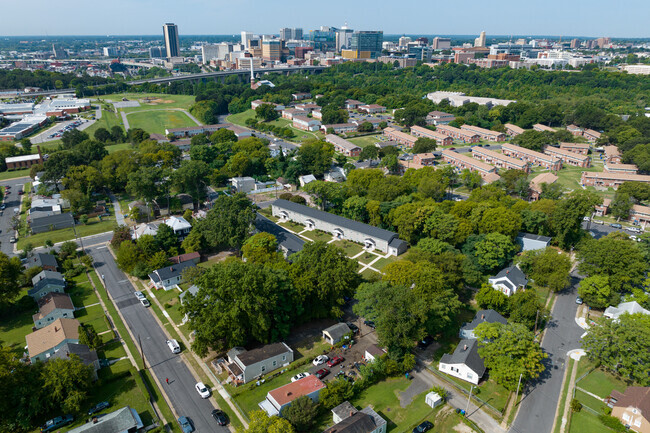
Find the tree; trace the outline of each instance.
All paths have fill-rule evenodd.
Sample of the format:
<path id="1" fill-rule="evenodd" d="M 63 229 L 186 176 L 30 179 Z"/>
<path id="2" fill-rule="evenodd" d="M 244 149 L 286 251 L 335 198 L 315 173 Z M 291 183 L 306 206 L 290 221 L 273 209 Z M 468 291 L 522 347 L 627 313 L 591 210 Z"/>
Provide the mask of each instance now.
<path id="1" fill-rule="evenodd" d="M 217 103 L 213 100 L 201 100 L 192 105 L 189 110 L 191 114 L 198 118 L 202 122 L 205 124 L 213 124 L 217 123 L 218 119 L 219 111 L 219 107 Z"/>
<path id="2" fill-rule="evenodd" d="M 79 337 L 80 343 L 86 345 L 91 349 L 96 350 L 103 344 L 102 339 L 97 333 L 92 325 L 83 324 L 78 327 Z"/>
<path id="3" fill-rule="evenodd" d="M 94 135 L 95 140 L 96 140 L 100 142 L 105 143 L 111 140 L 112 138 L 111 134 L 107 129 L 102 127 L 95 130 Z"/>
<path id="4" fill-rule="evenodd" d="M 210 137 L 210 141 L 214 144 L 224 143 L 231 142 L 236 142 L 238 139 L 236 135 L 232 130 L 225 128 L 221 128 L 213 133 Z"/>
<path id="5" fill-rule="evenodd" d="M 243 193 L 239 193 L 230 196 L 220 195 L 215 202 L 213 208 L 207 213 L 206 218 L 196 220 L 190 235 L 196 231 L 200 236 L 206 247 L 215 248 L 219 247 L 226 248 L 241 248 L 244 241 L 248 238 L 252 224 L 255 218 L 255 214 L 252 203 Z"/>
<path id="6" fill-rule="evenodd" d="M 116 255 L 116 261 L 119 267 L 124 271 L 129 273 L 133 270 L 134 266 L 142 260 L 142 253 L 138 246 L 130 240 L 126 240 L 121 243 Z"/>
<path id="7" fill-rule="evenodd" d="M 521 218 L 519 213 L 505 207 L 501 206 L 486 210 L 479 224 L 479 232 L 487 234 L 492 233 L 499 233 L 507 236 L 512 239 L 521 230 Z"/>
<path id="8" fill-rule="evenodd" d="M 340 379 L 333 380 L 328 383 L 326 388 L 322 389 L 319 398 L 319 402 L 327 409 L 332 409 L 340 404 L 353 398 L 354 394 L 354 389 L 352 384 L 346 380 Z"/>
<path id="9" fill-rule="evenodd" d="M 44 365 L 42 376 L 43 386 L 51 399 L 53 404 L 60 407 L 65 412 L 79 413 L 92 385 L 93 378 L 92 367 L 84 365 L 80 358 L 76 355 L 71 355 L 70 359 L 58 359 L 50 360 Z"/>
<path id="10" fill-rule="evenodd" d="M 478 352 L 483 359 L 485 365 L 490 371 L 490 377 L 511 391 L 516 389 L 520 376 L 523 383 L 529 380 L 537 378 L 544 369 L 542 362 L 548 356 L 535 341 L 533 333 L 523 325 L 515 323 L 504 325 L 500 323 L 481 323 L 475 328 L 474 332 L 478 340 L 479 347 Z"/>
<path id="11" fill-rule="evenodd" d="M 517 249 L 508 236 L 498 233 L 489 233 L 477 238 L 473 244 L 468 240 L 467 246 L 471 248 L 469 252 L 474 257 L 469 257 L 473 260 L 475 260 L 482 272 L 490 272 L 502 268 L 511 260 Z M 462 250 L 466 251 L 465 246 Z"/>
<path id="12" fill-rule="evenodd" d="M 212 172 L 208 164 L 202 161 L 183 161 L 178 169 L 172 174 L 172 183 L 179 191 L 187 193 L 191 195 L 193 199 L 197 204 L 205 200 L 207 191 L 207 180 Z"/>
<path id="13" fill-rule="evenodd" d="M 172 265 L 168 258 L 169 254 L 164 251 L 159 251 L 156 253 L 147 260 L 147 264 L 151 270 L 155 270 L 163 268 Z"/>
<path id="14" fill-rule="evenodd" d="M 521 256 L 519 264 L 524 273 L 534 280 L 537 285 L 547 287 L 556 292 L 561 290 L 567 286 L 570 278 L 571 262 L 569 256 L 549 247 L 543 250 L 535 250 L 527 251 Z"/>
<path id="15" fill-rule="evenodd" d="M 522 147 L 541 152 L 545 146 L 556 144 L 557 141 L 553 133 L 549 132 L 542 132 L 535 130 L 526 130 L 525 132 L 516 136 L 513 140 L 514 143 Z"/>
<path id="16" fill-rule="evenodd" d="M 87 133 L 75 128 L 64 132 L 61 138 L 62 144 L 64 149 L 71 149 L 82 142 L 89 139 L 89 137 Z"/>
<path id="17" fill-rule="evenodd" d="M 574 245 L 581 237 L 583 233 L 581 226 L 583 217 L 591 213 L 596 205 L 602 204 L 602 198 L 595 193 L 590 191 L 580 189 L 573 192 L 566 198 L 558 202 L 551 217 L 551 229 L 558 244 L 562 248 L 566 248 Z"/>
<path id="18" fill-rule="evenodd" d="M 259 105 L 255 108 L 255 112 L 256 118 L 261 119 L 266 122 L 272 121 L 278 119 L 280 116 L 278 112 L 275 108 L 275 106 L 269 103 L 264 103 Z"/>
<path id="19" fill-rule="evenodd" d="M 111 240 L 111 245 L 116 251 L 123 241 L 130 240 L 132 239 L 130 229 L 127 225 L 121 225 L 115 227 L 113 231 L 113 236 Z"/>
<path id="20" fill-rule="evenodd" d="M 358 127 L 358 131 L 361 132 L 372 132 L 374 129 L 374 125 L 373 127 L 372 123 L 365 121 L 366 122 L 362 122 Z"/>
<path id="21" fill-rule="evenodd" d="M 29 154 L 31 153 L 32 145 L 30 139 L 26 138 L 21 140 L 20 141 L 20 145 L 23 149 L 25 153 Z"/>
<path id="22" fill-rule="evenodd" d="M 161 182 L 163 178 L 163 174 L 162 169 L 155 167 L 140 167 L 137 171 L 133 172 L 128 175 L 128 182 L 126 186 L 126 191 L 148 203 L 152 203 L 161 193 Z"/>
<path id="23" fill-rule="evenodd" d="M 303 142 L 297 153 L 297 160 L 300 165 L 302 174 L 308 174 L 310 173 L 317 177 L 322 177 L 324 173 L 330 169 L 334 153 L 333 145 L 321 140 L 308 140 Z"/>
<path id="24" fill-rule="evenodd" d="M 321 108 L 322 118 L 322 123 L 327 125 L 336 124 L 347 123 L 349 114 L 347 110 L 341 109 L 339 105 L 329 104 Z"/>
<path id="25" fill-rule="evenodd" d="M 112 140 L 116 143 L 120 143 L 124 141 L 125 137 L 124 136 L 124 131 L 121 126 L 117 125 L 112 126 L 112 127 L 110 131 Z"/>
<path id="26" fill-rule="evenodd" d="M 252 236 L 245 241 L 242 247 L 242 256 L 248 261 L 255 263 L 267 263 L 278 262 L 282 260 L 282 256 L 278 251 L 278 243 L 276 237 L 269 233 L 261 232 Z"/>
<path id="27" fill-rule="evenodd" d="M 294 433 L 295 431 L 293 427 L 289 421 L 283 418 L 276 416 L 269 417 L 265 411 L 261 410 L 256 410 L 249 413 L 250 420 L 248 429 L 245 430 L 245 433 Z"/>
<path id="28" fill-rule="evenodd" d="M 609 283 L 609 277 L 602 275 L 595 275 L 581 280 L 578 289 L 578 293 L 583 300 L 590 306 L 594 308 L 603 309 L 610 305 L 615 304 L 619 296 L 617 292 L 613 290 Z"/>
<path id="29" fill-rule="evenodd" d="M 313 401 L 309 396 L 301 396 L 293 401 L 290 406 L 283 411 L 282 416 L 290 422 L 295 427 L 296 432 L 303 433 L 309 432 L 315 423 L 318 415 L 318 404 Z"/>
<path id="30" fill-rule="evenodd" d="M 509 306 L 510 316 L 509 318 L 511 322 L 523 324 L 528 328 L 532 330 L 537 325 L 539 330 L 541 324 L 545 321 L 546 315 L 537 293 L 532 290 L 519 290 L 509 297 Z"/>
<path id="31" fill-rule="evenodd" d="M 173 248 L 177 247 L 179 242 L 177 237 L 172 228 L 168 225 L 163 223 L 159 225 L 158 230 L 155 236 L 155 242 L 158 248 L 163 251 L 169 251 Z"/>
<path id="32" fill-rule="evenodd" d="M 79 247 L 75 241 L 66 241 L 60 246 L 59 251 L 59 259 L 64 262 L 68 258 L 76 258 L 77 254 L 77 250 Z"/>
<path id="33" fill-rule="evenodd" d="M 200 251 L 203 247 L 203 242 L 204 240 L 202 234 L 196 230 L 192 230 L 187 237 L 183 240 L 181 245 L 185 253 L 189 253 L 196 252 Z"/>
<path id="34" fill-rule="evenodd" d="M 526 193 L 528 189 L 527 173 L 522 170 L 514 169 L 508 169 L 499 171 L 499 176 L 501 176 L 501 181 L 507 194 L 515 194 L 518 190 L 522 188 L 519 182 L 523 180 L 526 186 Z"/>
<path id="35" fill-rule="evenodd" d="M 460 178 L 464 186 L 468 188 L 470 191 L 477 188 L 482 184 L 483 180 L 480 173 L 467 169 L 463 169 L 460 175 Z"/>
<path id="36" fill-rule="evenodd" d="M 437 149 L 437 144 L 436 140 L 425 137 L 419 137 L 415 142 L 412 149 L 412 153 L 417 154 L 424 153 L 428 153 L 433 151 Z"/>
<path id="37" fill-rule="evenodd" d="M 478 306 L 482 309 L 492 309 L 503 315 L 507 315 L 509 307 L 509 297 L 500 291 L 495 289 L 490 284 L 483 284 L 475 297 Z"/>
<path id="38" fill-rule="evenodd" d="M 19 279 L 22 269 L 22 264 L 17 256 L 9 258 L 5 253 L 0 252 L 0 304 L 3 304 L 12 302 L 20 292 Z"/>
<path id="39" fill-rule="evenodd" d="M 596 362 L 606 370 L 615 373 L 627 380 L 631 380 L 642 386 L 650 386 L 650 378 L 647 373 L 647 366 L 650 361 L 650 317 L 641 313 L 633 314 L 626 313 L 620 316 L 618 320 L 611 320 L 604 317 L 597 319 L 597 325 L 590 328 L 590 332 L 583 338 L 583 347 L 586 351 L 589 359 Z"/>
<path id="40" fill-rule="evenodd" d="M 628 194 L 622 193 L 617 191 L 613 200 L 610 205 L 610 211 L 613 216 L 618 219 L 628 219 L 630 211 L 635 203 L 635 199 Z"/>

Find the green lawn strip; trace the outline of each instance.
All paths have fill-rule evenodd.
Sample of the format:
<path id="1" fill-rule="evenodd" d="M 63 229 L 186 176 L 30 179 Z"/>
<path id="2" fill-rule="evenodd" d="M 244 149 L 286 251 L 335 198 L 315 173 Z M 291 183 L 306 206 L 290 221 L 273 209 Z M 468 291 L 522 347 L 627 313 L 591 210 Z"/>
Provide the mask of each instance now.
<path id="1" fill-rule="evenodd" d="M 130 113 L 127 118 L 130 128 L 140 128 L 150 133 L 165 134 L 165 129 L 170 128 L 175 128 L 195 126 L 197 124 L 183 112 L 174 110 L 157 110 L 155 111 L 143 111 Z"/>
<path id="2" fill-rule="evenodd" d="M 318 230 L 310 230 L 312 231 L 307 231 L 301 234 L 304 236 L 313 241 L 322 241 L 327 242 L 331 240 L 332 240 L 332 235 L 328 233 L 322 232 Z"/>
<path id="3" fill-rule="evenodd" d="M 175 290 L 163 291 L 165 290 L 156 290 L 154 294 L 171 318 L 176 325 L 180 325 L 183 319 L 183 314 L 180 313 L 180 308 L 181 304 L 178 296 L 181 294 Z"/>
<path id="4" fill-rule="evenodd" d="M 474 386 L 472 393 L 472 398 L 476 398 L 482 400 L 498 412 L 503 413 L 507 403 L 510 392 L 503 387 L 490 379 L 482 382 L 478 389 Z M 471 387 L 470 383 L 446 374 L 442 373 L 446 379 L 454 383 L 458 387 L 463 389 L 469 392 Z M 497 415 L 488 410 L 488 414 Z"/>
<path id="5" fill-rule="evenodd" d="M 564 409 L 566 404 L 567 398 L 569 398 L 570 392 L 569 388 L 571 380 L 572 370 L 574 365 L 576 361 L 572 358 L 569 358 L 569 363 L 567 364 L 565 378 L 559 400 L 558 405 L 558 414 L 554 428 L 552 433 L 559 433 L 562 423 L 562 418 L 564 413 Z M 514 407 L 510 414 L 514 416 L 516 412 Z M 507 423 L 511 424 L 510 417 Z"/>
<path id="6" fill-rule="evenodd" d="M 379 134 L 377 135 L 371 135 L 359 137 L 348 138 L 347 140 L 358 146 L 362 147 L 362 148 L 370 145 L 374 145 L 381 140 L 378 139 L 380 135 Z"/>
<path id="7" fill-rule="evenodd" d="M 126 351 L 123 346 L 122 342 L 118 340 L 113 340 L 103 345 L 98 351 L 98 354 L 102 357 L 106 359 L 118 359 L 127 356 Z M 113 333 L 105 334 L 106 335 L 110 335 L 113 339 Z"/>
<path id="8" fill-rule="evenodd" d="M 111 132 L 112 126 L 120 126 L 124 131 L 121 115 L 115 114 L 112 110 L 108 110 L 102 109 L 102 117 L 98 119 L 90 126 L 83 131 L 88 134 L 90 138 L 94 138 L 94 132 L 100 128 L 104 128 Z"/>
<path id="9" fill-rule="evenodd" d="M 603 414 L 607 406 L 602 400 L 597 399 L 590 395 L 576 388 L 575 394 L 575 398 L 579 400 L 583 405 L 588 407 L 595 411 Z"/>
<path id="10" fill-rule="evenodd" d="M 352 257 L 363 251 L 363 246 L 359 244 L 346 240 L 339 240 L 341 241 L 336 241 L 331 244 L 338 246 L 345 252 L 346 256 Z"/>
<path id="11" fill-rule="evenodd" d="M 305 226 L 289 221 L 285 222 L 282 222 L 277 224 L 283 227 L 296 233 L 299 233 L 305 230 Z"/>
<path id="12" fill-rule="evenodd" d="M 584 409 L 579 412 L 573 412 L 569 428 L 569 433 L 612 433 L 613 430 L 603 425 L 596 415 Z"/>
<path id="13" fill-rule="evenodd" d="M 621 392 L 624 392 L 628 385 L 622 380 L 600 369 L 592 370 L 586 377 L 576 384 L 576 386 L 596 395 L 602 398 L 609 396 L 612 390 L 615 389 Z"/>
<path id="14" fill-rule="evenodd" d="M 144 110 L 171 108 L 189 108 L 195 101 L 195 96 L 185 95 L 159 94 L 155 93 L 122 93 L 120 94 L 114 94 L 104 95 L 100 97 L 103 101 L 110 100 L 114 102 L 118 102 L 125 98 L 131 101 L 138 101 L 141 105 L 138 107 L 130 107 L 119 109 L 128 112 L 132 112 Z M 173 101 L 171 102 L 160 103 L 146 102 L 144 100 L 145 98 L 159 99 L 165 101 Z"/>
<path id="15" fill-rule="evenodd" d="M 2 345 L 11 349 L 17 356 L 22 357 L 26 343 L 25 337 L 32 332 L 32 327 L 35 326 L 31 315 L 39 311 L 37 305 L 27 294 L 29 288 L 24 288 L 21 291 L 14 304 L 2 311 L 2 320 L 0 323 L 0 341 Z"/>
<path id="16" fill-rule="evenodd" d="M 246 126 L 245 121 L 250 118 L 255 118 L 255 110 L 249 109 L 240 113 L 229 115 L 226 119 L 227 122 L 238 125 L 242 126 Z"/>
<path id="17" fill-rule="evenodd" d="M 396 261 L 401 260 L 401 258 L 396 256 L 391 256 L 387 258 L 382 258 L 373 264 L 373 267 L 379 270 L 381 270 L 387 265 Z"/>
<path id="18" fill-rule="evenodd" d="M 30 170 L 31 169 L 25 169 L 21 170 L 5 171 L 0 173 L 0 181 L 9 180 L 16 178 L 19 178 L 29 176 Z"/>
<path id="19" fill-rule="evenodd" d="M 374 260 L 378 258 L 378 256 L 372 253 L 368 252 L 363 252 L 362 254 L 354 259 L 364 264 L 368 264 L 372 262 Z M 377 260 L 378 261 L 382 259 Z"/>
<path id="20" fill-rule="evenodd" d="M 381 275 L 371 269 L 368 268 L 361 273 L 362 277 L 366 280 L 375 280 L 375 282 L 377 278 L 381 276 Z"/>
<path id="21" fill-rule="evenodd" d="M 533 284 L 528 287 L 532 286 L 532 287 L 538 296 L 539 299 L 543 306 L 544 305 L 545 305 L 550 292 L 550 290 L 548 287 L 544 287 L 536 285 L 537 284 Z"/>
<path id="22" fill-rule="evenodd" d="M 44 246 L 46 239 L 56 243 L 75 239 L 75 235 L 72 228 L 68 228 L 35 234 L 19 239 L 17 243 L 17 247 L 20 251 L 28 243 L 35 247 Z M 75 228 L 78 236 L 83 237 L 108 232 L 113 230 L 115 223 L 115 217 L 112 215 L 108 217 L 103 217 L 101 222 L 98 217 L 90 218 L 87 224 L 78 224 Z"/>
<path id="23" fill-rule="evenodd" d="M 122 143 L 118 144 L 113 144 L 105 146 L 106 151 L 107 150 L 109 154 L 115 152 L 122 150 L 128 150 L 133 149 L 133 146 L 129 143 Z"/>

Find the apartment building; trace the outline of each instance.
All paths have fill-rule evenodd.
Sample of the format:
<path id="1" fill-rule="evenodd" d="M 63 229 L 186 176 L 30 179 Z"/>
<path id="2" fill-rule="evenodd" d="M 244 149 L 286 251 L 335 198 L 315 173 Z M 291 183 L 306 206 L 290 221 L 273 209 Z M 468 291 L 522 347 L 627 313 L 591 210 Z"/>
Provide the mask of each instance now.
<path id="1" fill-rule="evenodd" d="M 557 131 L 556 130 L 552 128 L 542 124 L 537 124 L 533 125 L 533 129 L 540 132 L 550 132 L 554 133 Z"/>
<path id="2" fill-rule="evenodd" d="M 497 131 L 493 131 L 483 128 L 476 126 L 466 124 L 461 126 L 461 129 L 469 132 L 478 134 L 483 140 L 496 142 L 500 142 L 505 141 L 506 135 L 503 133 Z"/>
<path id="3" fill-rule="evenodd" d="M 650 207 L 646 206 L 637 205 L 633 205 L 630 211 L 630 215 L 629 219 L 632 221 L 641 225 L 645 228 L 650 222 Z"/>
<path id="4" fill-rule="evenodd" d="M 358 110 L 361 111 L 365 112 L 369 114 L 380 113 L 382 113 L 386 111 L 386 107 L 376 104 L 371 104 L 367 105 L 364 105 L 358 106 Z"/>
<path id="5" fill-rule="evenodd" d="M 388 127 L 383 130 L 383 135 L 392 140 L 398 143 L 407 147 L 412 148 L 414 145 L 417 138 L 391 127 Z"/>
<path id="6" fill-rule="evenodd" d="M 447 125 L 439 125 L 437 128 L 437 132 L 450 137 L 453 139 L 458 140 L 464 143 L 478 143 L 480 140 L 480 136 L 473 132 L 457 128 Z"/>
<path id="7" fill-rule="evenodd" d="M 293 127 L 301 130 L 310 131 L 316 131 L 320 129 L 321 123 L 319 120 L 310 118 L 305 116 L 293 116 Z"/>
<path id="8" fill-rule="evenodd" d="M 469 156 L 446 149 L 442 151 L 442 157 L 444 161 L 454 166 L 460 170 L 467 169 L 478 172 L 486 183 L 491 183 L 501 179 L 496 173 L 496 168 L 493 166 L 469 157 Z"/>
<path id="9" fill-rule="evenodd" d="M 546 172 L 540 174 L 531 180 L 530 185 L 530 189 L 531 193 L 530 198 L 532 202 L 538 200 L 542 192 L 542 185 L 547 184 L 549 185 L 554 183 L 558 180 L 558 176 L 550 172 Z"/>
<path id="10" fill-rule="evenodd" d="M 513 138 L 519 135 L 524 133 L 525 131 L 524 129 L 516 125 L 508 123 L 507 123 L 503 126 L 505 126 L 506 132 L 507 135 Z"/>
<path id="11" fill-rule="evenodd" d="M 585 129 L 582 134 L 587 140 L 591 142 L 595 142 L 599 139 L 601 138 L 601 133 L 598 132 L 591 129 Z"/>
<path id="12" fill-rule="evenodd" d="M 606 188 L 611 187 L 616 189 L 623 183 L 633 181 L 650 184 L 650 175 L 644 175 L 620 173 L 613 173 L 603 171 L 605 172 L 582 172 L 581 182 L 582 186 L 592 186 Z"/>
<path id="13" fill-rule="evenodd" d="M 520 159 L 528 163 L 541 166 L 554 171 L 560 170 L 562 166 L 562 161 L 554 156 L 548 155 L 509 143 L 502 143 L 502 151 L 504 155 Z"/>
<path id="14" fill-rule="evenodd" d="M 416 164 L 420 166 L 434 166 L 436 163 L 437 156 L 433 153 L 423 153 L 421 154 L 416 154 L 413 156 L 413 160 L 414 164 Z"/>
<path id="15" fill-rule="evenodd" d="M 573 124 L 566 126 L 567 131 L 569 131 L 572 135 L 577 136 L 582 136 L 583 134 L 583 129 Z"/>
<path id="16" fill-rule="evenodd" d="M 520 160 L 478 146 L 471 149 L 472 157 L 486 163 L 494 165 L 499 169 L 516 169 L 528 172 L 528 164 Z"/>
<path id="17" fill-rule="evenodd" d="M 587 143 L 571 143 L 561 142 L 560 145 L 560 149 L 566 150 L 567 151 L 584 155 L 587 155 L 590 147 L 591 146 Z"/>
<path id="18" fill-rule="evenodd" d="M 307 112 L 303 110 L 295 108 L 285 108 L 282 112 L 282 118 L 290 120 L 293 120 L 294 116 L 307 116 Z"/>
<path id="19" fill-rule="evenodd" d="M 558 148 L 551 146 L 547 146 L 544 151 L 545 154 L 550 155 L 556 157 L 562 161 L 562 163 L 574 166 L 585 168 L 590 166 L 590 158 L 586 155 L 578 154 L 564 149 Z"/>
<path id="20" fill-rule="evenodd" d="M 448 146 L 453 144 L 453 139 L 436 131 L 433 131 L 427 128 L 422 127 L 413 125 L 411 128 L 411 134 L 416 137 L 422 137 L 427 138 L 434 139 L 439 146 Z"/>
<path id="21" fill-rule="evenodd" d="M 449 113 L 438 111 L 433 111 L 428 113 L 425 120 L 428 125 L 436 125 L 447 124 L 455 120 L 455 116 Z"/>
<path id="22" fill-rule="evenodd" d="M 334 147 L 335 151 L 339 152 L 345 155 L 355 157 L 360 155 L 362 148 L 336 135 L 332 134 L 328 134 L 325 138 L 325 141 L 332 144 Z"/>
<path id="23" fill-rule="evenodd" d="M 328 133 L 329 129 L 334 132 L 332 133 L 339 134 L 357 131 L 358 125 L 354 123 L 345 123 L 341 124 L 333 124 L 321 125 L 321 129 L 324 133 Z"/>
<path id="24" fill-rule="evenodd" d="M 605 162 L 606 163 L 616 164 L 620 164 L 622 162 L 621 160 L 621 156 L 620 152 L 617 147 L 612 145 L 607 145 L 609 146 L 604 146 Z"/>
<path id="25" fill-rule="evenodd" d="M 637 166 L 633 164 L 618 164 L 604 162 L 604 171 L 614 173 L 618 173 L 637 174 L 638 170 Z"/>

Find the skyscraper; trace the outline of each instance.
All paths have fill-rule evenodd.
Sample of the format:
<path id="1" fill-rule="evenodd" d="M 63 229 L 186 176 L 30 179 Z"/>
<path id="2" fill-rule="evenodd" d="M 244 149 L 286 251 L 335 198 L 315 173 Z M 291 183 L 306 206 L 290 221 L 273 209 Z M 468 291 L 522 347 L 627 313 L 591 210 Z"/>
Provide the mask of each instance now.
<path id="1" fill-rule="evenodd" d="M 166 23 L 163 27 L 163 32 L 166 51 L 167 57 L 171 58 L 180 56 L 180 46 L 179 42 L 178 29 L 176 25 L 172 23 Z"/>
<path id="2" fill-rule="evenodd" d="M 301 40 L 303 36 L 303 29 L 301 28 L 283 28 L 281 29 L 280 30 L 280 40 L 284 41 L 291 40 Z"/>
<path id="3" fill-rule="evenodd" d="M 344 49 L 349 49 L 351 44 L 351 38 L 354 30 L 347 27 L 345 24 L 342 28 L 336 30 L 336 51 L 339 52 Z"/>
<path id="4" fill-rule="evenodd" d="M 474 46 L 475 47 L 485 47 L 486 45 L 486 35 L 485 31 L 482 31 L 479 37 L 475 39 Z"/>
<path id="5" fill-rule="evenodd" d="M 369 57 L 374 59 L 380 56 L 382 51 L 383 35 L 383 31 L 360 31 L 352 34 L 350 45 L 350 49 L 357 52 L 358 58 L 365 57 L 360 54 L 362 52 L 368 52 L 370 53 Z"/>

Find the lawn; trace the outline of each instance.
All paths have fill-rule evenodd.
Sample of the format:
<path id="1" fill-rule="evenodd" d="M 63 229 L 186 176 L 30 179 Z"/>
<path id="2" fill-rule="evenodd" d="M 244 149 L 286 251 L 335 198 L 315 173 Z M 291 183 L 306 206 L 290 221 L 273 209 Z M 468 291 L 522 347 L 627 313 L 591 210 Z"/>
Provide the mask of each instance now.
<path id="1" fill-rule="evenodd" d="M 37 304 L 27 294 L 28 289 L 24 288 L 20 293 L 15 303 L 1 311 L 2 319 L 0 323 L 0 341 L 2 345 L 9 348 L 21 357 L 24 351 L 26 345 L 25 336 L 31 332 L 34 325 L 32 318 L 32 314 L 38 312 Z"/>
<path id="2" fill-rule="evenodd" d="M 378 258 L 378 256 L 372 253 L 368 252 L 365 252 L 355 259 L 356 260 L 364 264 L 369 264 L 374 260 Z M 381 260 L 380 258 L 378 261 Z"/>
<path id="3" fill-rule="evenodd" d="M 127 120 L 128 120 L 130 128 L 140 128 L 150 133 L 165 134 L 165 130 L 169 128 L 175 128 L 195 126 L 197 124 L 184 113 L 180 111 L 170 111 L 161 109 L 159 110 L 135 112 L 129 113 Z"/>
<path id="4" fill-rule="evenodd" d="M 314 138 L 323 139 L 325 135 L 321 132 L 310 132 L 297 129 L 292 127 L 292 121 L 281 118 L 267 123 L 268 124 L 290 128 L 296 136 L 288 141 L 296 141 L 300 142 L 305 140 Z M 225 121 L 242 126 L 247 127 L 245 123 L 247 119 L 255 117 L 255 111 L 251 109 L 246 110 L 246 111 L 228 116 Z"/>
<path id="5" fill-rule="evenodd" d="M 133 149 L 133 146 L 129 143 L 122 143 L 118 144 L 115 144 L 106 146 L 105 148 L 108 152 L 109 154 L 115 152 L 122 150 L 126 150 Z"/>
<path id="6" fill-rule="evenodd" d="M 9 180 L 11 179 L 24 177 L 29 176 L 30 170 L 31 169 L 25 169 L 23 170 L 5 171 L 1 173 L 0 174 L 0 181 Z"/>
<path id="7" fill-rule="evenodd" d="M 497 411 L 503 413 L 507 404 L 510 392 L 501 385 L 490 379 L 481 382 L 477 392 L 475 385 L 473 391 L 473 396 L 484 401 L 490 406 Z M 472 385 L 469 383 L 451 376 L 445 374 L 445 378 L 453 383 L 458 387 L 463 389 L 469 392 Z"/>
<path id="8" fill-rule="evenodd" d="M 590 167 L 586 168 L 570 166 L 565 166 L 557 173 L 558 179 L 557 183 L 561 185 L 568 190 L 574 190 L 580 188 L 580 183 L 581 175 L 583 171 L 593 172 L 597 172 L 602 171 L 602 167 Z"/>
<path id="9" fill-rule="evenodd" d="M 195 97 L 186 95 L 157 94 L 153 93 L 123 93 L 121 94 L 112 94 L 101 96 L 101 99 L 105 101 L 110 100 L 114 102 L 122 101 L 122 97 L 132 101 L 136 100 L 140 102 L 140 107 L 132 107 L 120 109 L 126 112 L 130 112 L 153 109 L 178 108 L 188 109 L 195 101 Z M 144 98 L 148 98 L 146 97 L 162 100 L 158 102 L 144 102 Z"/>
<path id="10" fill-rule="evenodd" d="M 161 290 L 156 290 L 153 294 L 157 298 L 171 318 L 171 319 L 176 325 L 180 325 L 183 319 L 183 314 L 180 313 L 180 308 L 181 304 L 178 297 L 180 293 L 176 290 L 171 290 L 167 291 Z M 169 308 L 165 307 L 170 304 Z"/>
<path id="11" fill-rule="evenodd" d="M 282 222 L 277 224 L 287 229 L 296 233 L 299 233 L 305 230 L 305 226 L 289 221 L 285 222 Z"/>
<path id="12" fill-rule="evenodd" d="M 606 372 L 600 369 L 595 369 L 576 384 L 576 386 L 594 394 L 602 398 L 609 396 L 612 390 L 615 389 L 621 392 L 624 392 L 628 385 L 622 380 L 609 373 Z"/>
<path id="13" fill-rule="evenodd" d="M 583 409 L 579 412 L 572 413 L 570 424 L 569 433 L 612 433 L 613 431 L 601 423 L 597 416 Z"/>
<path id="14" fill-rule="evenodd" d="M 234 124 L 242 126 L 246 126 L 245 122 L 247 119 L 255 117 L 255 110 L 249 109 L 240 113 L 229 115 L 226 119 L 226 121 Z"/>
<path id="15" fill-rule="evenodd" d="M 379 142 L 378 137 L 381 135 L 379 134 L 375 135 L 369 135 L 360 137 L 350 138 L 347 140 L 363 148 L 370 145 L 374 146 L 376 144 L 375 143 Z"/>
<path id="16" fill-rule="evenodd" d="M 72 228 L 66 228 L 42 233 L 34 234 L 27 237 L 20 238 L 17 243 L 17 247 L 20 251 L 25 245 L 29 243 L 34 247 L 44 246 L 46 240 L 49 240 L 56 244 L 56 243 L 75 239 L 75 234 Z M 75 227 L 78 237 L 83 237 L 112 231 L 115 224 L 115 217 L 112 215 L 108 217 L 103 217 L 101 222 L 98 217 L 88 219 L 88 224 L 77 224 Z"/>
<path id="17" fill-rule="evenodd" d="M 535 285 L 529 285 L 530 288 L 531 286 L 538 296 L 539 299 L 542 304 L 542 305 L 546 305 L 547 299 L 551 290 L 547 287 L 543 287 Z"/>
<path id="18" fill-rule="evenodd" d="M 365 269 L 361 274 L 364 279 L 368 281 L 377 281 L 377 279 L 382 276 L 381 275 L 369 268 Z"/>
<path id="19" fill-rule="evenodd" d="M 92 139 L 94 136 L 94 132 L 100 128 L 104 128 L 110 131 L 113 126 L 119 126 L 124 129 L 122 122 L 121 116 L 119 114 L 117 115 L 112 111 L 102 109 L 102 116 L 100 119 L 96 119 L 95 123 L 84 130 Z"/>
<path id="20" fill-rule="evenodd" d="M 359 244 L 346 240 L 334 241 L 332 245 L 335 245 L 342 249 L 348 257 L 352 257 L 359 253 L 363 251 L 363 247 Z"/>
<path id="21" fill-rule="evenodd" d="M 387 265 L 396 261 L 401 260 L 401 258 L 396 256 L 391 256 L 387 258 L 382 258 L 373 264 L 373 267 L 379 270 L 381 270 Z"/>
<path id="22" fill-rule="evenodd" d="M 307 231 L 302 234 L 301 236 L 307 237 L 307 238 L 312 240 L 313 241 L 322 241 L 327 242 L 331 240 L 332 240 L 332 235 L 328 233 L 323 232 L 319 230 L 310 230 L 312 231 Z"/>

